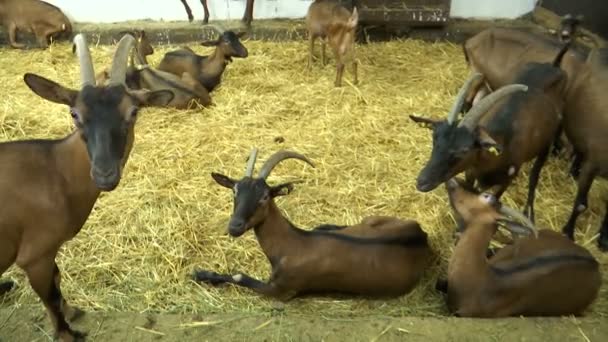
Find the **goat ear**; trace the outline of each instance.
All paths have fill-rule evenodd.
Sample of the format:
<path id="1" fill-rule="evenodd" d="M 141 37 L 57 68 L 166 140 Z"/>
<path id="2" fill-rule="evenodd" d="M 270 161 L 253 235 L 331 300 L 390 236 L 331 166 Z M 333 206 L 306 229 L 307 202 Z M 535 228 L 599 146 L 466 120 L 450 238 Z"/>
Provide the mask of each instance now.
<path id="1" fill-rule="evenodd" d="M 211 175 L 214 180 L 220 185 L 227 188 L 232 189 L 233 189 L 236 183 L 237 182 L 233 179 L 229 177 L 219 173 L 212 172 Z"/>
<path id="2" fill-rule="evenodd" d="M 78 91 L 67 88 L 55 82 L 35 74 L 27 73 L 24 76 L 24 81 L 31 90 L 39 96 L 49 101 L 70 106 L 74 106 L 78 95 Z"/>
<path id="3" fill-rule="evenodd" d="M 358 23 L 358 12 L 356 6 L 355 8 L 354 6 L 353 11 L 347 23 L 347 26 L 352 29 L 356 27 Z"/>
<path id="4" fill-rule="evenodd" d="M 423 127 L 431 129 L 433 129 L 441 122 L 439 121 L 430 119 L 416 116 L 412 115 L 409 115 L 409 118 L 413 121 L 419 124 Z"/>
<path id="5" fill-rule="evenodd" d="M 477 126 L 475 129 L 476 141 L 477 145 L 483 149 L 495 155 L 500 155 L 502 152 L 502 146 L 495 141 L 483 127 Z"/>
<path id="6" fill-rule="evenodd" d="M 275 186 L 270 188 L 270 194 L 272 198 L 280 196 L 284 196 L 289 194 L 293 191 L 294 187 L 294 185 L 291 181 L 290 183 L 286 183 Z"/>
<path id="7" fill-rule="evenodd" d="M 173 99 L 176 95 L 170 90 L 159 90 L 155 91 L 141 90 L 134 91 L 130 91 L 130 94 L 135 97 L 141 106 L 148 106 L 163 107 L 169 104 Z"/>
<path id="8" fill-rule="evenodd" d="M 215 46 L 219 45 L 220 41 L 221 40 L 212 40 L 208 41 L 204 41 L 200 43 L 201 45 L 209 47 L 214 46 Z"/>

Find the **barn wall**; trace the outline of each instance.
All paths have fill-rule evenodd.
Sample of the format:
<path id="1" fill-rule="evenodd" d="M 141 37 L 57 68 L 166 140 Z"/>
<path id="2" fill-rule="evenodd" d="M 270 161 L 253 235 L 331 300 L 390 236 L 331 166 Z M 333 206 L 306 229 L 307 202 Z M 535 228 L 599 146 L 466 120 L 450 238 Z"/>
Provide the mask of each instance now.
<path id="1" fill-rule="evenodd" d="M 93 0 L 45 0 L 62 8 L 73 20 L 81 22 L 112 22 L 143 19 L 164 20 L 183 20 L 187 19 L 185 11 L 179 0 L 105 0 L 101 1 Z M 490 19 L 491 18 L 515 18 L 533 10 L 536 0 L 452 0 L 451 14 L 453 17 Z M 254 18 L 300 18 L 305 16 L 306 11 L 312 0 L 256 0 L 254 7 Z M 245 0 L 208 0 L 211 20 L 218 19 L 237 19 L 242 17 L 245 5 Z M 199 0 L 188 0 L 196 19 L 202 19 L 203 9 Z"/>

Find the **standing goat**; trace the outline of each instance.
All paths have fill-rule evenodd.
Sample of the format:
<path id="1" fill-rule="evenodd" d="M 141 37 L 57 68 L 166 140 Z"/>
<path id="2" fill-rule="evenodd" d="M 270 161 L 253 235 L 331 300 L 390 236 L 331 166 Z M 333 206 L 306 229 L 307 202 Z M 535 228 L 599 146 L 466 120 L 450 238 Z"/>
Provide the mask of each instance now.
<path id="1" fill-rule="evenodd" d="M 17 42 L 17 31 L 24 31 L 32 33 L 35 35 L 39 46 L 44 49 L 48 47 L 51 39 L 64 38 L 69 39 L 72 33 L 72 26 L 69 19 L 65 15 L 59 8 L 46 2 L 38 0 L 0 0 L 0 21 L 8 33 L 10 46 L 14 48 L 24 48 L 25 45 Z"/>
<path id="2" fill-rule="evenodd" d="M 420 173 L 417 180 L 417 190 L 425 192 L 430 191 L 457 174 L 465 171 L 467 180 L 472 186 L 475 179 L 483 189 L 498 185 L 497 195 L 499 199 L 512 181 L 517 175 L 523 163 L 536 158 L 530 175 L 525 213 L 534 221 L 534 205 L 535 191 L 541 170 L 549 154 L 551 145 L 559 130 L 560 116 L 563 106 L 562 96 L 565 91 L 567 79 L 566 74 L 558 67 L 570 44 L 566 44 L 552 63 L 528 63 L 515 78 L 516 85 L 506 86 L 478 102 L 460 122 L 455 120 L 470 86 L 483 77 L 479 74 L 474 74 L 461 89 L 455 104 L 446 121 L 435 121 L 414 116 L 409 116 L 413 121 L 426 124 L 433 129 L 433 148 L 430 160 Z M 509 95 L 505 100 L 500 101 L 501 97 Z"/>
<path id="3" fill-rule="evenodd" d="M 462 181 L 452 178 L 446 184 L 452 209 L 464 220 L 464 227 L 448 265 L 447 298 L 449 310 L 459 316 L 471 317 L 544 316 L 580 315 L 597 297 L 601 283 L 601 277 L 597 260 L 585 249 L 562 235 L 551 230 L 542 230 L 538 233 L 532 223 L 516 211 L 500 204 L 496 197 L 487 193 L 479 193 L 466 188 Z M 513 244 L 500 249 L 492 258 L 486 258 L 486 251 L 500 223 L 514 234 L 532 233 L 535 235 L 516 239 Z M 516 221 L 524 221 L 523 225 Z"/>
<path id="4" fill-rule="evenodd" d="M 225 31 L 217 27 L 215 28 L 220 33 L 216 40 L 202 42 L 201 45 L 208 46 L 216 46 L 214 52 L 209 56 L 201 56 L 186 48 L 166 53 L 158 66 L 158 70 L 164 71 L 170 73 L 180 76 L 187 72 L 211 93 L 221 82 L 222 77 L 227 65 L 231 62 L 233 57 L 240 58 L 246 58 L 248 55 L 248 50 L 242 44 L 239 39 L 245 34 L 244 32 L 236 33 L 230 30 Z"/>
<path id="5" fill-rule="evenodd" d="M 139 106 L 167 104 L 174 95 L 169 91 L 128 91 L 124 85 L 128 54 L 136 40 L 130 35 L 123 37 L 118 44 L 110 73 L 110 83 L 106 86 L 96 86 L 93 64 L 84 36 L 79 34 L 74 39 L 79 60 L 82 83 L 82 90 L 73 90 L 35 74 L 25 74 L 24 81 L 33 92 L 49 101 L 69 106 L 76 129 L 67 137 L 57 140 L 31 140 L 0 143 L 0 191 L 3 205 L 0 214 L 0 275 L 14 263 L 25 271 L 32 287 L 44 304 L 50 316 L 57 335 L 63 341 L 74 341 L 83 337 L 82 333 L 72 330 L 66 320 L 79 312 L 67 304 L 60 290 L 60 272 L 55 261 L 59 248 L 79 232 L 90 213 L 101 191 L 111 191 L 117 187 L 132 147 L 134 136 L 133 130 Z"/>
<path id="6" fill-rule="evenodd" d="M 351 13 L 339 3 L 333 0 L 315 0 L 310 6 L 306 18 L 306 24 L 309 36 L 309 48 L 308 69 L 312 69 L 313 59 L 314 43 L 317 38 L 322 38 L 322 65 L 326 64 L 326 53 L 325 38 L 328 42 L 333 51 L 336 62 L 336 73 L 335 86 L 340 87 L 342 83 L 342 78 L 345 66 L 345 61 L 350 61 L 354 78 L 353 84 L 358 84 L 357 62 L 355 56 L 355 35 L 358 22 L 358 14 L 356 6 Z"/>
<path id="7" fill-rule="evenodd" d="M 257 178 L 252 177 L 257 150 L 253 149 L 243 179 L 237 180 L 212 172 L 213 179 L 220 185 L 230 189 L 234 192 L 234 209 L 228 227 L 228 232 L 235 237 L 241 236 L 252 227 L 260 244 L 272 267 L 272 274 L 269 282 L 265 283 L 244 274 L 226 275 L 208 271 L 198 271 L 193 275 L 196 281 L 213 284 L 230 283 L 249 288 L 260 294 L 285 300 L 304 293 L 334 292 L 378 296 L 398 296 L 409 292 L 414 288 L 429 264 L 432 253 L 427 241 L 427 235 L 415 221 L 384 217 L 367 217 L 358 225 L 347 227 L 324 225 L 310 231 L 297 228 L 283 216 L 274 201 L 275 197 L 289 194 L 293 187 L 293 182 L 270 187 L 265 181 L 276 165 L 288 158 L 299 159 L 313 166 L 310 160 L 302 155 L 289 151 L 280 151 L 272 155 L 264 164 Z M 340 232 L 328 231 L 336 229 Z"/>
<path id="8" fill-rule="evenodd" d="M 246 6 L 244 14 L 242 20 L 247 26 L 250 26 L 253 19 L 253 14 L 254 0 L 246 0 Z M 209 18 L 209 12 L 207 2 L 207 0 L 200 0 L 204 10 L 204 16 L 203 23 L 207 25 Z M 189 21 L 192 22 L 194 18 L 192 11 L 189 6 L 186 0 L 180 0 L 182 3 L 187 13 Z"/>

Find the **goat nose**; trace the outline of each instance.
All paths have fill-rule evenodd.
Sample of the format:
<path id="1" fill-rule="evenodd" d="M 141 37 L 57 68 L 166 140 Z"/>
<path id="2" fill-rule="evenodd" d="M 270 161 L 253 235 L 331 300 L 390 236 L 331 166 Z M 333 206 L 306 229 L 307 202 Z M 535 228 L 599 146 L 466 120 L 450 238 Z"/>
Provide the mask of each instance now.
<path id="1" fill-rule="evenodd" d="M 102 177 L 108 177 L 113 176 L 116 172 L 115 168 L 111 167 L 107 168 L 97 168 L 97 166 L 94 170 L 95 175 Z"/>

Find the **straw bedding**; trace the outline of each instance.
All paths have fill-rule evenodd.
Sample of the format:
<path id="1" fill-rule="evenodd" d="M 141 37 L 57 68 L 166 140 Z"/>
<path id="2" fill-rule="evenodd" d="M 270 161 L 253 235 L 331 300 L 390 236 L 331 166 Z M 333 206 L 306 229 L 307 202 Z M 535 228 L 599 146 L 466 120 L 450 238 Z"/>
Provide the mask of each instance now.
<path id="1" fill-rule="evenodd" d="M 452 235 L 454 224 L 443 187 L 425 195 L 415 191 L 415 177 L 430 154 L 431 132 L 410 122 L 406 114 L 415 113 L 439 118 L 445 115 L 468 72 L 458 45 L 407 40 L 358 46 L 361 85 L 353 86 L 347 69 L 343 88 L 333 88 L 335 72 L 333 61 L 323 68 L 318 60 L 310 74 L 305 70 L 307 45 L 304 41 L 282 43 L 246 41 L 251 56 L 244 60 L 237 59 L 227 68 L 222 86 L 212 94 L 215 107 L 202 110 L 145 109 L 136 126 L 136 143 L 119 188 L 101 196 L 81 233 L 63 248 L 57 260 L 63 273 L 62 290 L 69 301 L 87 310 L 186 312 L 260 312 L 280 308 L 293 312 L 330 316 L 371 313 L 393 315 L 436 315 L 446 313 L 443 299 L 433 290 L 436 278 L 444 273 L 453 243 Z M 411 295 L 392 300 L 370 300 L 326 297 L 297 299 L 284 306 L 260 297 L 245 289 L 231 287 L 211 288 L 188 281 L 195 267 L 224 272 L 240 271 L 265 280 L 270 268 L 251 232 L 236 240 L 225 233 L 232 206 L 232 193 L 214 183 L 209 173 L 216 170 L 237 178 L 243 173 L 247 156 L 253 146 L 260 148 L 260 161 L 282 147 L 304 153 L 317 164 L 315 170 L 298 161 L 285 161 L 275 171 L 269 181 L 302 180 L 291 195 L 280 199 L 278 204 L 295 224 L 307 228 L 322 223 L 355 223 L 368 214 L 392 215 L 420 220 L 440 257 Z M 21 80 L 25 72 L 34 72 L 76 88 L 79 82 L 78 65 L 67 44 L 59 44 L 46 51 L 19 51 L 3 49 L 0 54 L 0 141 L 28 138 L 59 138 L 73 128 L 66 108 L 34 96 Z M 566 174 L 567 163 L 552 157 L 542 174 L 537 197 L 537 219 L 539 226 L 559 229 L 567 220 L 576 185 Z M 577 240 L 593 251 L 600 261 L 605 275 L 608 257 L 600 254 L 594 244 L 604 210 L 603 199 L 606 190 L 603 182 L 596 182 L 590 194 L 590 208 L 578 221 Z M 4 305 L 38 302 L 20 271 L 13 267 L 3 276 L 15 278 L 22 286 L 5 300 Z M 521 208 L 525 200 L 528 167 L 503 199 L 508 203 Z M 113 47 L 91 47 L 97 70 L 109 65 Z M 608 315 L 607 291 L 605 285 L 591 314 Z M 162 47 L 149 60 L 155 65 L 169 48 Z M 199 53 L 210 53 L 208 48 L 193 46 Z"/>

